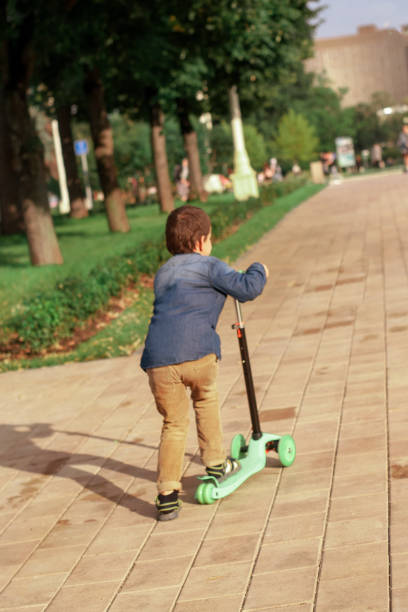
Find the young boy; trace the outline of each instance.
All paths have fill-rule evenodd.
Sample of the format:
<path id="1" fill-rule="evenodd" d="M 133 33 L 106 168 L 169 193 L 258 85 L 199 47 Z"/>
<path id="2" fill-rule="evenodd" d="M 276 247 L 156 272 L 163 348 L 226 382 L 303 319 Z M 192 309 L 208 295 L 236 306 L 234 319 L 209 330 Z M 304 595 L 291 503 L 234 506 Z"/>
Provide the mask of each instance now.
<path id="1" fill-rule="evenodd" d="M 244 274 L 235 271 L 224 262 L 211 256 L 211 224 L 208 215 L 198 207 L 183 205 L 168 216 L 166 227 L 166 241 L 168 250 L 173 256 L 159 269 L 154 282 L 155 299 L 153 313 L 140 365 L 147 373 L 158 411 L 163 417 L 158 463 L 158 495 L 156 502 L 159 520 L 171 520 L 177 517 L 181 506 L 178 496 L 180 490 L 186 439 L 189 423 L 189 399 L 185 388 L 190 387 L 201 457 L 208 474 L 223 479 L 240 469 L 239 462 L 228 457 L 224 451 L 216 382 L 217 362 L 221 357 L 219 336 L 214 330 L 228 294 L 243 302 L 254 299 L 262 292 L 269 272 L 263 264 L 253 263 Z"/>

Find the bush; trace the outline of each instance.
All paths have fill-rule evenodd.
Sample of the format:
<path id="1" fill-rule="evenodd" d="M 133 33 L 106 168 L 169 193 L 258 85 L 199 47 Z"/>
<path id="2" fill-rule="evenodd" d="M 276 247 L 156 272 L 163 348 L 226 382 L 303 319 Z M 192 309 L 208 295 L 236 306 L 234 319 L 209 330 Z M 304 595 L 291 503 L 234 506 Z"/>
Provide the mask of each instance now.
<path id="1" fill-rule="evenodd" d="M 232 225 L 238 222 L 242 222 L 250 216 L 250 214 L 262 207 L 262 203 L 260 199 L 254 198 L 250 198 L 249 200 L 242 202 L 232 201 L 216 208 L 208 210 L 208 213 L 211 219 L 212 235 L 215 240 L 220 240 L 227 230 L 231 228 Z"/>
<path id="2" fill-rule="evenodd" d="M 130 282 L 136 282 L 141 273 L 152 274 L 168 256 L 163 240 L 153 243 L 148 243 L 142 246 L 138 252 L 110 258 L 90 271 L 88 275 L 81 277 L 72 277 L 57 283 L 53 289 L 30 297 L 24 300 L 16 315 L 8 322 L 8 326 L 17 334 L 21 343 L 35 353 L 53 345 L 60 339 L 68 337 L 76 327 L 106 305 L 111 297 L 119 294 L 123 287 Z"/>
<path id="3" fill-rule="evenodd" d="M 267 205 L 273 202 L 276 198 L 284 196 L 303 186 L 308 180 L 306 176 L 298 176 L 300 177 L 287 178 L 283 181 L 277 182 L 273 182 L 269 184 L 262 186 L 260 192 L 260 197 L 264 205 Z"/>

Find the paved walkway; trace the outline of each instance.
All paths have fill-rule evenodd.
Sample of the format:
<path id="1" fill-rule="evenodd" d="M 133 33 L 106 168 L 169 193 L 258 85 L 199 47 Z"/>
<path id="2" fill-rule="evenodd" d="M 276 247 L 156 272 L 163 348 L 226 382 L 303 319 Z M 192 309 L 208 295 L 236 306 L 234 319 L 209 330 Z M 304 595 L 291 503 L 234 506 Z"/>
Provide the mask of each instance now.
<path id="1" fill-rule="evenodd" d="M 222 502 L 203 507 L 193 502 L 197 474 L 202 474 L 193 427 L 189 436 L 184 483 L 184 507 L 177 521 L 157 524 L 154 519 L 155 469 L 160 421 L 154 409 L 145 375 L 138 368 L 138 356 L 0 375 L 0 611 L 125 611 L 226 612 L 283 609 L 287 611 L 408 611 L 408 530 L 406 521 L 408 498 L 408 374 L 408 177 L 398 174 L 350 181 L 329 187 L 293 211 L 240 262 L 241 267 L 256 259 L 270 265 L 270 280 L 262 297 L 244 307 L 255 381 L 264 432 L 294 434 L 299 452 L 294 465 L 285 469 L 269 454 L 267 467 Z M 235 433 L 249 433 L 249 418 L 235 333 L 230 328 L 235 318 L 232 301 L 225 309 L 219 327 L 223 345 L 223 360 L 220 367 L 220 389 L 227 444 Z"/>

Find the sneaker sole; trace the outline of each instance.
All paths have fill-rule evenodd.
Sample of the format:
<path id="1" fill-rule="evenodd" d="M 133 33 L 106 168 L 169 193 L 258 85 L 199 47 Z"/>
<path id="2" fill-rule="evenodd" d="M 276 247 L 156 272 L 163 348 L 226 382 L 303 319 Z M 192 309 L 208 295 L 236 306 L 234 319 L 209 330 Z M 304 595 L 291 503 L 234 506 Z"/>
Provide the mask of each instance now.
<path id="1" fill-rule="evenodd" d="M 180 510 L 180 508 L 178 508 L 178 509 L 168 513 L 159 512 L 157 518 L 158 521 L 168 521 L 173 520 L 177 518 Z"/>

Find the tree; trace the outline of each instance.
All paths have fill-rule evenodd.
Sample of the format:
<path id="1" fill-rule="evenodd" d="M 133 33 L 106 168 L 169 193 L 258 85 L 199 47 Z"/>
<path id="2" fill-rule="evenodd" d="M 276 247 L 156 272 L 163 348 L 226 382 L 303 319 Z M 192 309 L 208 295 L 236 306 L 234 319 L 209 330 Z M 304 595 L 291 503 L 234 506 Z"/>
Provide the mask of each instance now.
<path id="1" fill-rule="evenodd" d="M 231 125 L 224 121 L 213 127 L 210 133 L 210 139 L 212 155 L 212 162 L 213 170 L 225 174 L 232 165 L 233 153 Z M 261 170 L 267 156 L 265 141 L 262 135 L 254 125 L 244 124 L 244 134 L 247 152 L 252 166 L 257 169 Z"/>
<path id="2" fill-rule="evenodd" d="M 1 187 L 0 192 L 0 212 L 1 234 L 14 234 L 24 231 L 24 225 L 19 198 L 18 187 L 18 178 L 12 164 L 12 139 L 6 111 L 5 88 L 5 80 L 7 60 L 6 59 L 6 46 L 4 42 L 0 49 L 0 73 L 2 77 L 2 81 L 0 85 L 0 183 Z"/>
<path id="3" fill-rule="evenodd" d="M 164 131 L 164 114 L 159 103 L 157 102 L 151 106 L 151 129 L 152 147 L 157 183 L 158 194 L 161 211 L 168 213 L 174 209 L 174 202 L 168 168 L 168 164 Z"/>
<path id="4" fill-rule="evenodd" d="M 5 35 L 6 54 L 5 75 L 3 83 L 3 90 L 5 109 L 5 117 L 12 135 L 11 146 L 11 154 L 12 166 L 18 181 L 18 195 L 22 210 L 29 248 L 31 262 L 34 266 L 54 263 L 59 264 L 63 262 L 52 220 L 48 202 L 45 174 L 43 148 L 30 116 L 27 95 L 34 62 L 34 37 L 37 13 L 30 3 L 22 1 L 6 4 L 8 29 Z"/>
<path id="5" fill-rule="evenodd" d="M 104 96 L 104 84 L 100 75 L 102 69 L 106 80 L 112 67 L 112 63 L 107 34 L 107 21 L 110 14 L 110 3 L 100 0 L 91 0 L 85 5 L 77 0 L 70 0 L 66 2 L 57 2 L 54 11 L 43 14 L 37 37 L 37 52 L 40 59 L 38 67 L 38 82 L 46 82 L 56 101 L 56 107 L 70 105 L 79 98 L 80 106 L 85 106 L 88 111 L 100 185 L 104 194 L 105 205 L 109 228 L 113 232 L 127 232 L 130 228 L 126 213 L 123 194 L 119 187 L 113 152 L 113 138 Z M 93 18 L 88 20 L 90 10 Z M 82 89 L 86 97 L 79 94 Z M 53 39 L 54 44 L 51 44 L 50 33 Z"/>
<path id="6" fill-rule="evenodd" d="M 275 143 L 278 156 L 284 160 L 291 163 L 296 162 L 303 163 L 311 161 L 316 154 L 319 143 L 314 129 L 305 118 L 297 114 L 291 109 L 287 114 L 282 117 L 278 127 L 278 135 Z"/>
<path id="7" fill-rule="evenodd" d="M 116 166 L 114 159 L 113 134 L 105 105 L 103 84 L 99 72 L 95 67 L 87 70 L 84 83 L 84 88 L 87 99 L 91 130 L 98 172 L 103 192 L 109 227 L 112 232 L 126 232 L 131 229 L 127 218 L 123 193 L 119 186 Z"/>
<path id="8" fill-rule="evenodd" d="M 236 157 L 240 171 L 235 174 L 237 182 L 237 193 L 251 195 L 255 190 L 254 178 L 250 180 L 252 172 L 248 164 L 242 136 L 240 104 L 238 94 L 250 92 L 247 98 L 253 106 L 260 102 L 265 91 L 265 83 L 272 82 L 278 83 L 288 73 L 294 71 L 299 62 L 307 56 L 312 46 L 312 35 L 314 27 L 310 22 L 318 14 L 318 10 L 312 10 L 306 0 L 289 0 L 285 2 L 278 0 L 243 0 L 239 2 L 228 0 L 195 0 L 190 7 L 189 15 L 205 62 L 208 67 L 208 87 L 212 110 L 225 118 L 227 91 L 229 96 L 231 119 L 234 130 L 234 139 L 241 154 Z"/>
<path id="9" fill-rule="evenodd" d="M 356 130 L 355 123 L 355 116 L 353 108 L 343 108 L 341 104 L 346 91 L 342 90 L 338 92 L 321 84 L 312 87 L 307 91 L 303 97 L 293 101 L 290 107 L 298 114 L 302 115 L 314 128 L 322 151 L 333 151 L 335 147 L 335 139 L 338 137 L 349 137 L 354 138 Z"/>
<path id="10" fill-rule="evenodd" d="M 170 27 L 168 8 L 168 3 L 155 0 L 148 2 L 141 0 L 133 4 L 130 10 L 128 3 L 122 0 L 108 5 L 113 17 L 108 21 L 109 27 L 108 35 L 112 66 L 106 81 L 109 98 L 114 97 L 116 108 L 127 113 L 130 118 L 144 119 L 148 121 L 151 127 L 151 142 L 157 182 L 160 210 L 167 213 L 175 207 L 168 167 L 164 128 L 164 108 L 167 102 L 163 93 L 164 86 L 170 82 L 170 66 L 176 63 L 176 51 L 169 41 Z"/>

